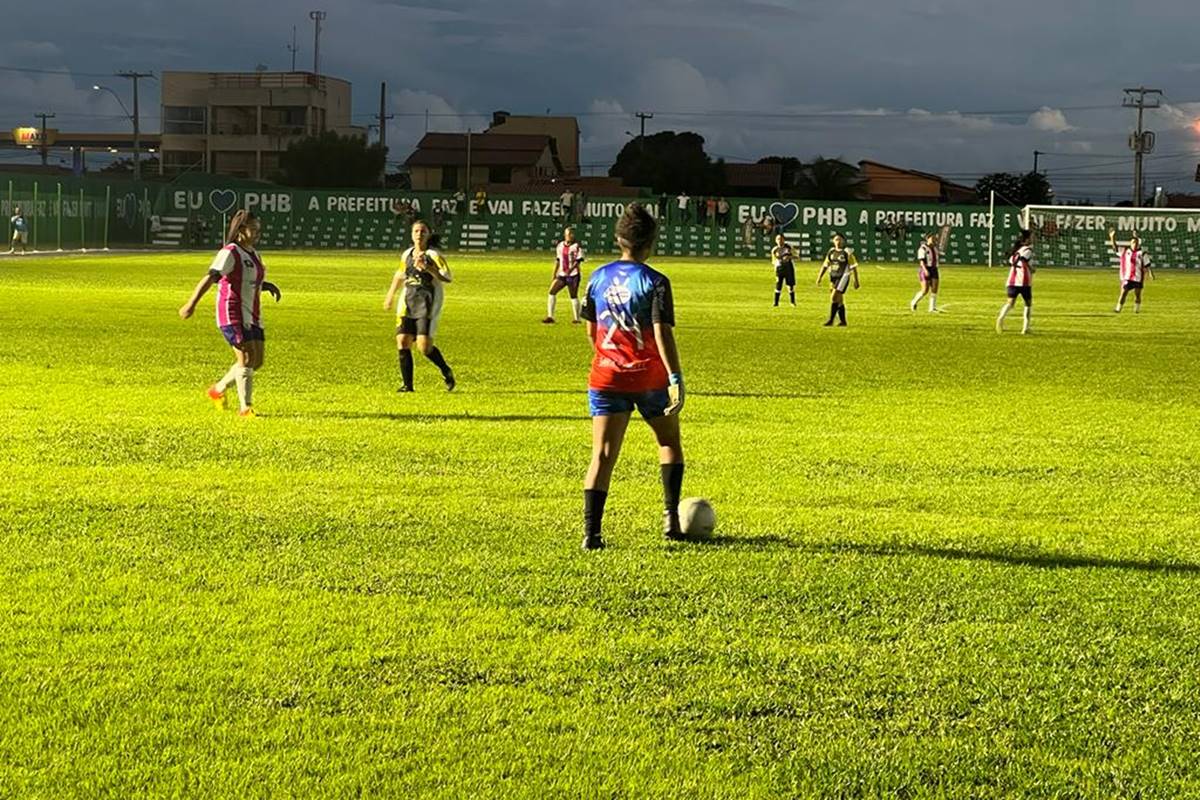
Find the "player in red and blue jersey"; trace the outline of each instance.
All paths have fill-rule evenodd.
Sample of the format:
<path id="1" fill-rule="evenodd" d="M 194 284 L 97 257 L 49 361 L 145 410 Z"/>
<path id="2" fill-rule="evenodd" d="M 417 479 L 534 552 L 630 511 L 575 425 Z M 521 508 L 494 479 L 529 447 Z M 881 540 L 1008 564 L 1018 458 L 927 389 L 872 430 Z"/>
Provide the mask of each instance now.
<path id="1" fill-rule="evenodd" d="M 1030 332 L 1032 296 L 1032 276 L 1035 271 L 1032 244 L 1032 231 L 1022 230 L 1011 248 L 1009 257 L 1010 269 L 1007 282 L 1007 302 L 1002 308 L 996 321 L 996 332 L 1003 332 L 1003 324 L 1006 317 L 1015 305 L 1016 300 L 1019 296 L 1024 301 L 1022 334 L 1026 334 Z"/>
<path id="2" fill-rule="evenodd" d="M 682 539 L 678 510 L 684 470 L 684 463 L 678 415 L 684 404 L 684 384 L 673 330 L 675 319 L 670 280 L 644 263 L 653 248 L 658 223 L 640 203 L 630 203 L 615 227 L 622 258 L 597 269 L 590 277 L 581 311 L 595 352 L 589 379 L 589 405 L 593 423 L 593 457 L 584 483 L 584 549 L 598 549 L 605 546 L 601 534 L 603 514 L 612 475 L 631 416 L 635 408 L 649 424 L 658 442 L 664 499 L 664 532 L 669 539 Z"/>
<path id="3" fill-rule="evenodd" d="M 253 417 L 252 395 L 254 373 L 263 367 L 265 335 L 261 321 L 261 292 L 266 291 L 278 302 L 282 295 L 275 285 L 265 280 L 265 267 L 255 248 L 261 236 L 261 224 L 253 214 L 240 209 L 231 220 L 224 247 L 217 253 L 206 276 L 199 282 L 190 298 L 178 312 L 183 319 L 190 318 L 200 300 L 212 285 L 217 285 L 216 314 L 217 327 L 234 351 L 235 362 L 222 379 L 208 389 L 208 398 L 219 408 L 226 408 L 226 392 L 231 385 L 236 385 L 240 403 L 240 417 Z"/>
<path id="4" fill-rule="evenodd" d="M 1131 233 L 1131 238 L 1125 247 L 1117 244 L 1115 229 L 1110 229 L 1108 241 L 1110 246 L 1119 259 L 1119 278 L 1121 282 L 1121 288 L 1118 300 L 1114 309 L 1115 313 L 1120 313 L 1130 290 L 1135 293 L 1134 313 L 1140 313 L 1143 286 L 1146 274 L 1153 280 L 1154 275 L 1148 255 L 1142 250 L 1140 238 L 1136 232 Z"/>

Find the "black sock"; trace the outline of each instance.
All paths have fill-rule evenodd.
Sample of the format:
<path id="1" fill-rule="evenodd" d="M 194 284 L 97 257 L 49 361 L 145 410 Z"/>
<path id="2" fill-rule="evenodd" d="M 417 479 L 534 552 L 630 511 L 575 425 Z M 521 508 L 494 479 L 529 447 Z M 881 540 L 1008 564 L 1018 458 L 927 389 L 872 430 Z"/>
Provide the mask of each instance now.
<path id="1" fill-rule="evenodd" d="M 839 306 L 836 302 L 831 302 L 831 308 L 830 312 L 829 321 L 832 322 L 838 314 L 838 310 Z"/>
<path id="2" fill-rule="evenodd" d="M 795 306 L 795 291 L 793 288 L 789 288 L 790 303 Z"/>
<path id="3" fill-rule="evenodd" d="M 413 367 L 414 363 L 412 353 L 410 349 L 398 349 L 399 368 L 401 375 L 403 386 L 411 391 L 413 385 Z"/>
<path id="4" fill-rule="evenodd" d="M 440 352 L 439 348 L 433 347 L 426 354 L 427 358 L 438 367 L 444 377 L 450 373 L 451 369 Z"/>
<path id="5" fill-rule="evenodd" d="M 599 537 L 601 533 L 602 523 L 606 500 L 608 492 L 603 490 L 593 489 L 584 489 L 584 515 L 585 535 L 589 537 Z"/>
<path id="6" fill-rule="evenodd" d="M 781 294 L 777 289 L 774 293 L 774 305 L 778 307 L 779 303 Z"/>
<path id="7" fill-rule="evenodd" d="M 684 463 L 664 464 L 660 465 L 664 497 L 664 510 L 677 514 L 681 491 L 684 472 Z"/>
<path id="8" fill-rule="evenodd" d="M 846 317 L 845 304 L 842 303 L 838 305 L 837 313 L 842 324 L 846 324 Z"/>

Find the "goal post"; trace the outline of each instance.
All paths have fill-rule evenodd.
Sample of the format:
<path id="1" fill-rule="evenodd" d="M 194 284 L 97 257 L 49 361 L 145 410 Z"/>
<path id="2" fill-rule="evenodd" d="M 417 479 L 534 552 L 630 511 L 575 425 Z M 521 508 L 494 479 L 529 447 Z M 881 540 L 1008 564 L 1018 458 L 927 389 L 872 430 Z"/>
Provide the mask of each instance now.
<path id="1" fill-rule="evenodd" d="M 1154 267 L 1185 268 L 1200 268 L 1200 209 L 1139 208 L 1127 207 L 1085 207 L 1030 205 L 1021 210 L 1021 226 L 1033 232 L 1036 257 L 1040 265 L 1063 267 L 1116 267 L 1117 257 L 1109 243 L 1110 230 L 1119 245 L 1127 244 L 1133 233 L 1137 232 L 1142 248 Z"/>

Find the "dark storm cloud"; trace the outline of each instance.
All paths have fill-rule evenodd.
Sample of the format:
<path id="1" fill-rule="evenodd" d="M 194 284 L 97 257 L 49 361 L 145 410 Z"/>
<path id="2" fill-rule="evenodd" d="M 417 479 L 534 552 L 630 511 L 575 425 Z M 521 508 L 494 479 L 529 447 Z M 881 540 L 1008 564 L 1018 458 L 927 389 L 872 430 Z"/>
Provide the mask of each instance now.
<path id="1" fill-rule="evenodd" d="M 637 109 L 657 112 L 650 129 L 694 129 L 706 136 L 711 152 L 739 160 L 773 154 L 870 158 L 968 177 L 988 170 L 1029 168 L 1034 150 L 1123 157 L 1131 115 L 1120 109 L 1121 88 L 1143 82 L 1166 89 L 1177 108 L 1148 118 L 1160 133 L 1160 158 L 1150 173 L 1184 189 L 1194 167 L 1190 101 L 1200 100 L 1200 64 L 1191 41 L 1198 17 L 1194 0 L 1142 2 L 1131 19 L 1128 4 L 1114 0 L 1007 0 L 1002 4 L 962 0 L 844 0 L 840 2 L 679 0 L 582 3 L 564 0 L 437 0 L 346 0 L 330 6 L 322 48 L 325 71 L 354 80 L 360 124 L 373 109 L 379 80 L 387 80 L 396 118 L 388 133 L 398 160 L 424 130 L 426 109 L 433 129 L 481 129 L 491 111 L 583 113 L 584 160 L 607 164 L 626 140 Z M 291 64 L 285 45 L 298 25 L 302 68 L 311 64 L 311 1 L 256 4 L 218 0 L 204 4 L 112 2 L 99 14 L 94 5 L 65 0 L 52 5 L 22 4 L 8 13 L 0 38 L 0 63 L 103 72 L 126 68 L 251 70 L 260 62 L 278 70 Z M 14 125 L 49 103 L 77 127 L 121 124 L 114 101 L 88 91 L 93 78 L 28 75 L 5 81 L 0 92 L 0 122 Z M 1087 160 L 1045 158 L 1070 194 L 1103 195 L 1105 179 L 1119 189 L 1119 165 L 1080 171 Z M 775 110 L 793 117 L 673 116 L 666 112 L 728 112 Z M 991 117 L 953 111 L 1023 111 Z M 811 116 L 824 111 L 858 111 L 861 115 Z"/>

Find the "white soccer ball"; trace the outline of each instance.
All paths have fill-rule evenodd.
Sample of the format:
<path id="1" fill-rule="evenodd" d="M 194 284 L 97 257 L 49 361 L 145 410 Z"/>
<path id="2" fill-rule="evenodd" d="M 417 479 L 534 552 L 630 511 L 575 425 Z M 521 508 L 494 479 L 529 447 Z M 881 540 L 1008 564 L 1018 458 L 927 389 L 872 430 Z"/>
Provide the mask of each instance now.
<path id="1" fill-rule="evenodd" d="M 679 503 L 679 515 L 682 532 L 688 537 L 701 538 L 708 538 L 712 536 L 716 523 L 715 511 L 709 501 L 703 498 L 686 498 Z"/>

